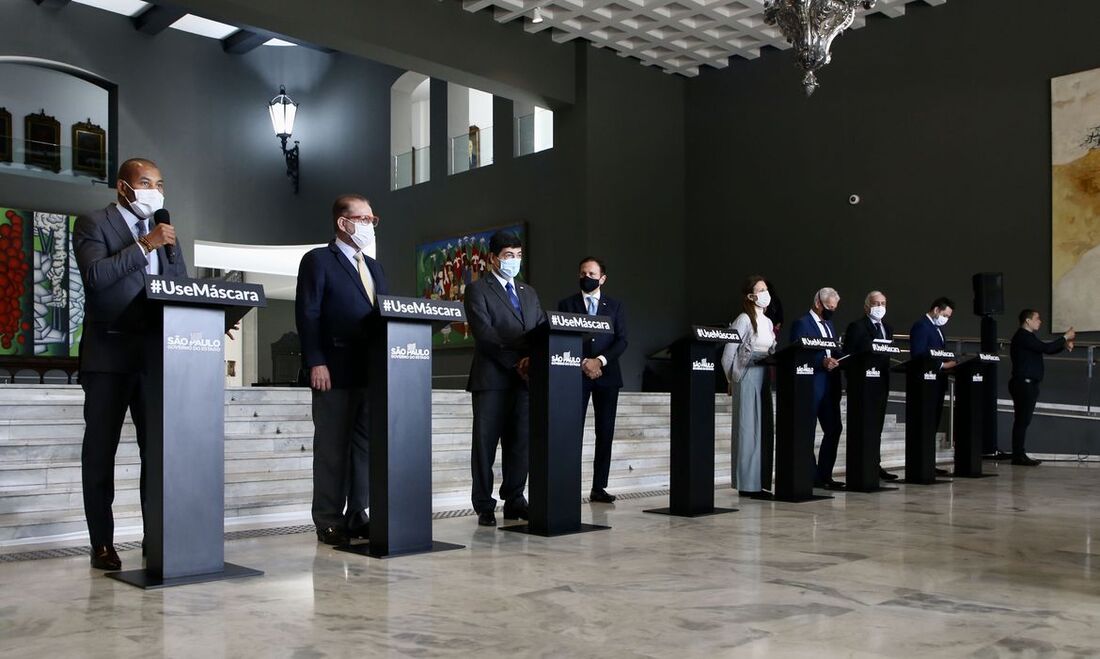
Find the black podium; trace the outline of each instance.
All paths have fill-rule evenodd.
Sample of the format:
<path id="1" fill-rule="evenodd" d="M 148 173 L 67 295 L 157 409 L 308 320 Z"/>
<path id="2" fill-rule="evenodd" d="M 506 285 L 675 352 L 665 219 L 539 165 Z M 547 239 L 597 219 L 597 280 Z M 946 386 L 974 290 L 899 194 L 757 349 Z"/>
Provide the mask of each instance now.
<path id="1" fill-rule="evenodd" d="M 368 361 L 370 389 L 370 430 L 369 453 L 370 526 L 368 542 L 339 545 L 338 550 L 379 558 L 461 549 L 463 545 L 432 541 L 432 323 L 463 322 L 465 317 L 462 303 L 388 296 L 378 296 L 380 316 L 371 332 Z"/>
<path id="2" fill-rule="evenodd" d="M 775 353 L 772 359 L 776 366 L 777 391 L 776 440 L 776 468 L 774 500 L 797 503 L 832 498 L 813 494 L 816 467 L 814 453 L 817 418 L 814 402 L 815 373 L 813 363 L 822 350 L 840 350 L 836 340 L 824 338 L 802 338 Z"/>
<path id="3" fill-rule="evenodd" d="M 613 332 L 609 317 L 547 311 L 547 321 L 530 332 L 531 354 L 529 372 L 530 418 L 528 523 L 500 527 L 504 530 L 548 537 L 600 530 L 610 527 L 581 523 L 581 472 L 584 420 L 582 412 L 582 375 L 581 368 L 584 335 Z"/>
<path id="4" fill-rule="evenodd" d="M 955 401 L 954 435 L 955 447 L 953 476 L 971 478 L 993 477 L 997 474 L 982 473 L 982 456 L 985 450 L 986 425 L 990 416 L 989 409 L 991 399 L 995 413 L 996 407 L 996 368 L 1001 359 L 998 355 L 980 352 L 976 356 L 960 363 L 955 370 Z"/>
<path id="5" fill-rule="evenodd" d="M 733 512 L 737 509 L 714 507 L 715 441 L 715 376 L 718 346 L 728 343 L 740 343 L 740 336 L 733 330 L 703 327 L 694 327 L 691 334 L 673 344 L 672 351 L 674 374 L 671 393 L 670 474 L 669 507 L 649 510 L 644 512 L 689 517 L 694 517 Z"/>
<path id="6" fill-rule="evenodd" d="M 902 352 L 890 340 L 875 339 L 869 351 L 850 355 L 841 362 L 846 374 L 847 411 L 846 428 L 846 478 L 845 491 L 870 492 L 896 490 L 892 487 L 882 487 L 880 481 L 881 437 L 885 410 L 889 392 L 890 358 Z"/>
<path id="7" fill-rule="evenodd" d="M 224 343 L 225 331 L 236 324 L 252 307 L 266 306 L 263 287 L 255 284 L 147 276 L 145 294 L 136 299 L 120 322 L 120 326 L 144 339 L 134 350 L 144 350 L 147 432 L 144 465 L 146 477 L 146 502 L 144 513 L 146 568 L 106 574 L 109 578 L 147 589 L 262 575 L 260 571 L 224 562 L 224 442 L 225 376 Z"/>
<path id="8" fill-rule="evenodd" d="M 902 483 L 923 485 L 949 483 L 949 480 L 937 479 L 935 474 L 937 417 L 944 403 L 945 386 L 947 375 L 941 367 L 942 362 L 955 359 L 954 353 L 946 350 L 932 350 L 929 355 L 914 358 L 897 366 L 894 370 L 905 373 L 906 383 L 905 475 Z"/>

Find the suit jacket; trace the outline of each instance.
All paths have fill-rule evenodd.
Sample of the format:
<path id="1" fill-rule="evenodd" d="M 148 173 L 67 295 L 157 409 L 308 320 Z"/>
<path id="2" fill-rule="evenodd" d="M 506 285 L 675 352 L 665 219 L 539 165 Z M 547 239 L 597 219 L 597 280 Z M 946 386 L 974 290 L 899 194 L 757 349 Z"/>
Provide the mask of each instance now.
<path id="1" fill-rule="evenodd" d="M 789 338 L 792 343 L 803 337 L 814 338 L 823 338 L 817 322 L 808 312 L 791 323 Z M 815 369 L 815 375 L 819 372 L 823 374 L 828 373 L 823 366 L 825 351 L 816 351 L 815 357 L 811 362 Z M 831 320 L 823 321 L 831 332 L 834 339 L 839 339 Z M 832 350 L 831 353 L 834 358 L 839 358 L 843 353 L 839 350 Z"/>
<path id="2" fill-rule="evenodd" d="M 367 360 L 370 333 L 380 330 L 380 317 L 370 300 L 354 265 L 332 241 L 327 246 L 315 248 L 303 256 L 298 273 L 295 307 L 296 323 L 301 342 L 303 366 L 306 371 L 315 366 L 327 365 L 334 388 L 364 387 L 368 385 Z M 373 280 L 376 296 L 387 294 L 387 286 L 382 266 L 371 257 L 364 255 L 366 264 Z"/>
<path id="3" fill-rule="evenodd" d="M 815 351 L 814 357 L 810 362 L 814 369 L 815 389 L 822 395 L 831 390 L 835 396 L 840 396 L 840 375 L 841 369 L 837 368 L 830 372 L 824 366 L 825 350 Z M 814 338 L 823 338 L 817 322 L 808 312 L 791 323 L 790 339 L 792 343 L 798 339 L 805 337 Z M 830 319 L 823 321 L 831 332 L 834 339 L 839 338 Z M 841 350 L 832 350 L 831 353 L 834 358 L 839 358 L 843 355 Z"/>
<path id="4" fill-rule="evenodd" d="M 527 333 L 545 321 L 546 317 L 535 288 L 516 280 L 515 286 L 522 310 L 522 318 L 512 305 L 504 288 L 493 273 L 487 272 L 465 289 L 464 304 L 468 324 L 475 340 L 475 349 L 467 387 L 468 391 L 502 390 L 525 386 L 515 367 L 522 358 L 531 355 Z"/>
<path id="5" fill-rule="evenodd" d="M 601 292 L 598 307 L 598 315 L 609 316 L 612 321 L 614 334 L 595 334 L 584 337 L 584 358 L 594 358 L 601 355 L 607 359 L 607 365 L 603 367 L 603 375 L 592 382 L 593 386 L 623 388 L 623 382 L 619 359 L 628 346 L 625 313 L 621 302 L 607 296 Z M 558 311 L 568 313 L 587 314 L 588 311 L 581 293 L 577 293 L 559 301 Z"/>
<path id="6" fill-rule="evenodd" d="M 910 355 L 912 359 L 928 355 L 932 349 L 943 349 L 945 345 L 944 337 L 938 327 L 925 315 L 914 324 L 910 331 Z"/>
<path id="7" fill-rule="evenodd" d="M 74 250 L 85 292 L 84 322 L 80 345 L 80 370 L 86 372 L 136 373 L 142 371 L 144 359 L 138 330 L 121 328 L 117 324 L 123 313 L 144 290 L 147 260 L 143 249 L 137 242 L 126 221 L 113 203 L 103 209 L 78 216 L 73 229 Z M 187 277 L 187 270 L 183 253 L 177 246 L 174 264 L 169 263 L 164 247 L 157 250 L 161 274 L 170 277 Z"/>
<path id="8" fill-rule="evenodd" d="M 864 353 L 870 351 L 874 340 L 882 338 L 876 329 L 872 320 L 864 314 L 861 318 L 850 323 L 845 331 L 843 345 L 845 353 L 850 354 Z M 893 327 L 883 320 L 882 325 L 886 335 L 886 339 L 893 340 Z"/>
<path id="9" fill-rule="evenodd" d="M 1060 337 L 1053 341 L 1045 342 L 1038 338 L 1036 334 L 1020 327 L 1011 339 L 1010 350 L 1013 378 L 1026 378 L 1038 383 L 1043 379 L 1044 373 L 1043 354 L 1056 354 L 1065 349 L 1065 337 Z"/>

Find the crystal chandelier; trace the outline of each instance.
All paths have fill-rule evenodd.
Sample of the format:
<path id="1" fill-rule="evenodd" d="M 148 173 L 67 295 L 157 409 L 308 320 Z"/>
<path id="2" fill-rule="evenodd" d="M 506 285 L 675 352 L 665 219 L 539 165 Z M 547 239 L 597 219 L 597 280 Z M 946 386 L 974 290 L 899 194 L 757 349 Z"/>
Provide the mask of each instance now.
<path id="1" fill-rule="evenodd" d="M 831 58 L 830 50 L 833 40 L 853 23 L 858 5 L 869 11 L 873 8 L 877 0 L 765 0 L 765 22 L 769 25 L 777 26 L 785 38 L 795 49 L 799 66 L 806 72 L 802 82 L 808 97 L 819 87 L 815 72 L 830 62 Z"/>

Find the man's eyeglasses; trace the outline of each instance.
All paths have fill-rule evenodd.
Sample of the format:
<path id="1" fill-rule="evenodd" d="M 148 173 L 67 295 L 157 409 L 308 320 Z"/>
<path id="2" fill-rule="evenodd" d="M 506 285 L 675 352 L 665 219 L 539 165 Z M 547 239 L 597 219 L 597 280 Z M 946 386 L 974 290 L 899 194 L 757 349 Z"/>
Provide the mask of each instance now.
<path id="1" fill-rule="evenodd" d="M 354 222 L 364 222 L 376 226 L 380 223 L 381 219 L 378 215 L 361 215 L 359 216 L 345 216 L 345 218 Z"/>

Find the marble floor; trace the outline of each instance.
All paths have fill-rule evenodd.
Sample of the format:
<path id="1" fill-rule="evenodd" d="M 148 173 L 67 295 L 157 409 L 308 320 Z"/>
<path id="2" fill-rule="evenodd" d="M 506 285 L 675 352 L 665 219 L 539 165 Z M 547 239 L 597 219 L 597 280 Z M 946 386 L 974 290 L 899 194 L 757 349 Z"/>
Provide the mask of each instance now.
<path id="1" fill-rule="evenodd" d="M 468 545 L 465 550 L 382 561 L 336 552 L 304 534 L 229 541 L 226 560 L 266 571 L 266 577 L 145 592 L 103 577 L 84 557 L 0 563 L 0 655 L 15 657 L 323 657 L 327 656 L 596 657 L 1090 657 L 1100 655 L 1100 546 L 1092 546 L 1093 525 L 1100 517 L 1100 465 L 1051 464 L 1030 468 L 986 463 L 1000 477 L 870 494 L 841 494 L 831 500 L 800 504 L 741 501 L 729 490 L 719 490 L 716 503 L 741 507 L 737 513 L 691 519 L 642 514 L 642 509 L 665 504 L 657 497 L 587 507 L 585 518 L 613 530 L 548 539 L 477 527 L 473 516 L 435 522 L 436 539 Z M 124 567 L 137 567 L 139 552 L 123 553 Z"/>

